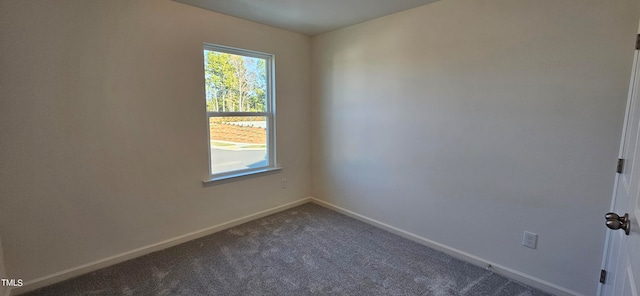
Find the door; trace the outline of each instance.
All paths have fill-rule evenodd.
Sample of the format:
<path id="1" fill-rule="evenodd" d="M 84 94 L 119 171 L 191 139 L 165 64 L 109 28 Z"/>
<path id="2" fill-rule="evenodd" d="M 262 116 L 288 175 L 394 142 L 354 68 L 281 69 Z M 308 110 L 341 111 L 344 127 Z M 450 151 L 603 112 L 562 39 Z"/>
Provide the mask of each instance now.
<path id="1" fill-rule="evenodd" d="M 608 226 L 613 229 L 607 231 L 607 245 L 603 262 L 604 268 L 607 272 L 605 283 L 601 285 L 600 295 L 607 296 L 640 296 L 640 226 L 638 222 L 640 215 L 640 144 L 639 140 L 640 124 L 640 68 L 639 51 L 636 49 L 634 60 L 628 98 L 620 150 L 620 158 L 624 160 L 624 164 L 619 167 L 623 171 L 616 176 L 616 184 L 614 188 L 611 211 L 617 215 L 609 215 L 606 220 L 612 220 Z M 629 228 L 628 235 L 624 228 Z M 628 220 L 624 215 L 628 213 Z M 603 214 L 603 223 L 606 221 Z"/>

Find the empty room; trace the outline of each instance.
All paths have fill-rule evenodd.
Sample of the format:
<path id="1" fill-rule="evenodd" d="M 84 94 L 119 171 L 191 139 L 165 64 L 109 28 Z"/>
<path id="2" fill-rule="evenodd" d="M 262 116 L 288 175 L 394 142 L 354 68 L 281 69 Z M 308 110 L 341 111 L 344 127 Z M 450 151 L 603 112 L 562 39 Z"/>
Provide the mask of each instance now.
<path id="1" fill-rule="evenodd" d="M 634 169 L 640 123 L 640 100 L 636 99 L 640 82 L 640 0 L 286 0 L 0 0 L 0 295 L 541 295 L 640 296 L 640 174 Z"/>

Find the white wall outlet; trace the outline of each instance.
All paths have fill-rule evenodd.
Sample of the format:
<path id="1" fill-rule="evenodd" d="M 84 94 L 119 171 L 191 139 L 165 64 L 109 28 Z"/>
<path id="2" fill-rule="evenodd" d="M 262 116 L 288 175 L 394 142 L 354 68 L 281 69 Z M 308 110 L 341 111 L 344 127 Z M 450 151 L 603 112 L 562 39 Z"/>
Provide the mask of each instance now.
<path id="1" fill-rule="evenodd" d="M 282 178 L 281 181 L 281 189 L 286 189 L 286 178 Z"/>
<path id="2" fill-rule="evenodd" d="M 524 233 L 522 245 L 529 248 L 536 249 L 537 243 L 538 234 L 530 232 L 525 231 Z"/>

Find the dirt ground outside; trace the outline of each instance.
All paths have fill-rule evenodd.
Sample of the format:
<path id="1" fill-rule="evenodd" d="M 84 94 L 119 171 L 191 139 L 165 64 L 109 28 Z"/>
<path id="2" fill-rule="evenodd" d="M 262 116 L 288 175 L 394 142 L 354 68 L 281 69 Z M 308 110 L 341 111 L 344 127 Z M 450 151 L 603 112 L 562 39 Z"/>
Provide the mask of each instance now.
<path id="1" fill-rule="evenodd" d="M 210 141 L 219 141 L 240 143 L 247 144 L 259 144 L 266 145 L 266 129 L 261 127 L 238 125 L 233 122 L 213 122 L 213 119 L 210 125 Z"/>

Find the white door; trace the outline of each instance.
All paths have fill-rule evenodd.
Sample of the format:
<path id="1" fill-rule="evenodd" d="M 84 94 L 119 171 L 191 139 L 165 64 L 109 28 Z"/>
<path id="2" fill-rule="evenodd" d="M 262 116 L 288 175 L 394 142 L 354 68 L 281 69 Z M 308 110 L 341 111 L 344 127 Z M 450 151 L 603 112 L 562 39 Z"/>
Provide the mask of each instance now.
<path id="1" fill-rule="evenodd" d="M 605 283 L 601 285 L 600 295 L 607 296 L 640 296 L 640 245 L 640 226 L 638 222 L 640 215 L 640 144 L 639 140 L 640 124 L 640 62 L 639 51 L 636 49 L 630 85 L 620 150 L 620 157 L 624 162 L 621 173 L 617 175 L 611 208 L 611 212 L 619 215 L 619 219 L 614 215 L 609 215 L 609 225 L 612 230 L 608 230 L 607 239 L 607 245 L 603 264 L 607 274 Z M 628 217 L 626 225 L 631 229 L 627 234 L 623 227 L 627 212 Z M 605 221 L 603 212 L 603 228 Z M 618 227 L 622 229 L 613 230 Z"/>

